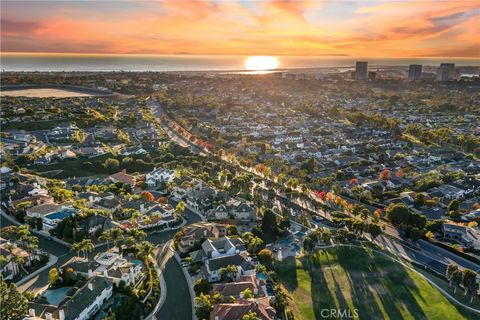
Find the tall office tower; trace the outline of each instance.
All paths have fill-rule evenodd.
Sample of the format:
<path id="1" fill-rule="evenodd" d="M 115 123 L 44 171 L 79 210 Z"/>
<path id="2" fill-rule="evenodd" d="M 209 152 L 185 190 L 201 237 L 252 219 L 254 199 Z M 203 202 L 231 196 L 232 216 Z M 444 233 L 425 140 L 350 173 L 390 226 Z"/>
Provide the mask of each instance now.
<path id="1" fill-rule="evenodd" d="M 442 81 L 442 82 L 450 80 L 455 79 L 455 64 L 453 63 L 441 63 L 441 64 L 437 72 L 437 81 Z"/>
<path id="2" fill-rule="evenodd" d="M 422 70 L 422 65 L 418 64 L 412 64 L 409 66 L 408 79 L 409 81 L 418 80 L 420 79 Z"/>
<path id="3" fill-rule="evenodd" d="M 357 61 L 356 64 L 355 75 L 355 79 L 358 80 L 366 80 L 367 78 L 368 62 L 364 61 Z"/>

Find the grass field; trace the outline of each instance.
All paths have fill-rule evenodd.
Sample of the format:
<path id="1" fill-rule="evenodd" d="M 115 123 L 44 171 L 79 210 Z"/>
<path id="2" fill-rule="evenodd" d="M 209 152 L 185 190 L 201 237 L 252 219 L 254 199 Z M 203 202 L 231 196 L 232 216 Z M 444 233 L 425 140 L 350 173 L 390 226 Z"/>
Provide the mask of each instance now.
<path id="1" fill-rule="evenodd" d="M 368 249 L 339 247 L 318 252 L 310 257 L 305 256 L 295 259 L 291 257 L 276 265 L 277 274 L 295 302 L 297 315 L 303 319 L 325 319 L 323 309 L 351 310 L 349 314 L 354 314 L 353 310 L 358 309 L 358 319 L 472 319 L 473 315 L 459 306 L 455 306 L 436 289 L 416 273 L 405 268 L 401 265 Z"/>

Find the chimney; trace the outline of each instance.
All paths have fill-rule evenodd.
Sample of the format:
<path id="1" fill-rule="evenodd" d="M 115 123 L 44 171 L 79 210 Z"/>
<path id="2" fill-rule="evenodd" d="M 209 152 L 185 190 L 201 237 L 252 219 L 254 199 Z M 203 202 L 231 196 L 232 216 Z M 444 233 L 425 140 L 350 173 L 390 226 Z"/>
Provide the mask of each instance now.
<path id="1" fill-rule="evenodd" d="M 35 309 L 31 308 L 29 310 L 29 316 L 31 317 L 35 317 Z"/>
<path id="2" fill-rule="evenodd" d="M 46 320 L 53 320 L 52 315 L 51 313 L 47 312 L 45 314 Z"/>
<path id="3" fill-rule="evenodd" d="M 59 310 L 59 320 L 65 320 L 65 313 L 63 309 Z"/>
<path id="4" fill-rule="evenodd" d="M 122 169 L 122 171 L 121 172 L 125 174 L 127 173 L 126 169 Z"/>
<path id="5" fill-rule="evenodd" d="M 88 271 L 88 277 L 89 279 L 93 277 L 93 272 L 90 268 Z"/>
<path id="6" fill-rule="evenodd" d="M 88 289 L 92 291 L 93 291 L 93 285 L 90 281 L 88 284 Z"/>

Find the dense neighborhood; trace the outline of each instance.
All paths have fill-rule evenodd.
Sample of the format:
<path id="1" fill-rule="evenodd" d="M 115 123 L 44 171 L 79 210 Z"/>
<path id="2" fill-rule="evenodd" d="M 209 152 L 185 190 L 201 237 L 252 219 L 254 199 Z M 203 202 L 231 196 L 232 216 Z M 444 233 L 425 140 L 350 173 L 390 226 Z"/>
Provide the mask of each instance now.
<path id="1" fill-rule="evenodd" d="M 39 320 L 162 319 L 259 320 L 323 318 L 320 307 L 344 308 L 349 300 L 361 318 L 385 318 L 386 312 L 369 307 L 401 296 L 411 318 L 429 318 L 425 313 L 438 311 L 414 303 L 409 291 L 418 288 L 427 305 L 442 306 L 445 317 L 472 319 L 479 316 L 480 248 L 480 81 L 463 75 L 471 69 L 458 67 L 454 79 L 439 80 L 434 67 L 425 67 L 420 80 L 408 81 L 408 70 L 395 67 L 378 70 L 366 80 L 358 81 L 350 71 L 337 70 L 277 72 L 258 75 L 190 72 L 180 73 L 2 73 L 1 119 L 1 268 L 2 318 Z M 28 82 L 41 87 L 57 83 L 59 91 L 88 86 L 88 96 L 66 97 L 9 97 L 8 91 Z M 373 270 L 410 281 L 399 288 L 372 275 Z M 338 282 L 344 277 L 355 283 L 349 298 L 334 296 L 350 285 Z M 331 278 L 324 268 L 350 270 L 350 274 Z M 405 316 L 400 308 L 387 315 L 394 320 Z"/>

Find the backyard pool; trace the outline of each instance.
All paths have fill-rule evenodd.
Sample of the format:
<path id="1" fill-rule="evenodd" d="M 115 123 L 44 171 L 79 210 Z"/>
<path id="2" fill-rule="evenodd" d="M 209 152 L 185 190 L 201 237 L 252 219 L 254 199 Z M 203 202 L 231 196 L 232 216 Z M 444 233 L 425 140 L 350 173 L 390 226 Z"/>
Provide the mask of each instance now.
<path id="1" fill-rule="evenodd" d="M 74 287 L 63 287 L 56 289 L 52 289 L 46 290 L 43 294 L 43 295 L 47 300 L 50 304 L 57 306 L 64 300 L 67 295 L 67 293 Z"/>
<path id="2" fill-rule="evenodd" d="M 273 288 L 273 284 L 269 281 L 266 283 L 266 287 L 267 295 L 270 296 L 275 296 L 275 292 Z"/>
<path id="3" fill-rule="evenodd" d="M 265 280 L 268 280 L 268 276 L 266 274 L 262 273 L 258 273 L 256 274 L 259 279 L 267 281 Z"/>

